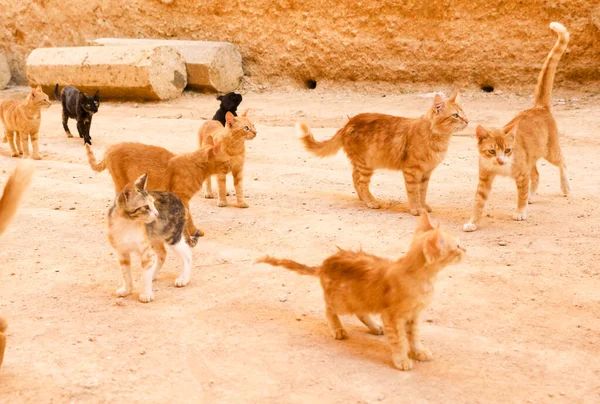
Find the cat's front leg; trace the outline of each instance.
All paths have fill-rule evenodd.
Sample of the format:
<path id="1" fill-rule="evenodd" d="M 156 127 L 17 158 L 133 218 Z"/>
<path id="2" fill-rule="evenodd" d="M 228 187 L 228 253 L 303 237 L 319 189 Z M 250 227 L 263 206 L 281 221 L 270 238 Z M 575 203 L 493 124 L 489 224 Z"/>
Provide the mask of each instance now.
<path id="1" fill-rule="evenodd" d="M 224 174 L 219 174 L 217 175 L 218 183 L 218 207 L 225 207 L 227 206 L 226 191 L 226 175 Z"/>
<path id="2" fill-rule="evenodd" d="M 518 191 L 518 200 L 517 209 L 512 218 L 517 221 L 522 221 L 527 219 L 527 207 L 529 196 L 530 176 L 526 174 L 522 174 L 516 178 L 516 183 Z"/>
<path id="3" fill-rule="evenodd" d="M 118 253 L 119 265 L 121 269 L 123 278 L 123 286 L 115 292 L 118 297 L 123 297 L 127 296 L 131 293 L 132 289 L 132 280 L 130 266 L 131 266 L 130 255 L 129 253 Z"/>
<path id="4" fill-rule="evenodd" d="M 467 232 L 471 232 L 476 230 L 484 208 L 493 184 L 494 176 L 485 174 L 486 173 L 480 173 L 479 179 L 472 216 L 467 223 L 463 225 L 463 231 Z"/>
<path id="5" fill-rule="evenodd" d="M 142 291 L 139 296 L 139 300 L 144 303 L 150 302 L 154 299 L 154 295 L 152 289 L 152 284 L 153 278 L 157 263 L 157 258 L 151 246 L 146 241 L 143 246 L 141 251 L 142 275 Z"/>
<path id="6" fill-rule="evenodd" d="M 205 190 L 204 197 L 207 199 L 213 199 L 214 197 L 214 195 L 212 189 L 212 176 L 209 175 L 205 181 Z"/>
<path id="7" fill-rule="evenodd" d="M 412 215 L 418 216 L 424 208 L 421 204 L 421 200 L 422 200 L 420 192 L 421 189 L 422 177 L 421 173 L 413 170 L 408 170 L 403 172 L 407 194 L 408 200 L 409 210 Z"/>
<path id="8" fill-rule="evenodd" d="M 243 168 L 235 172 L 232 169 L 232 174 L 234 182 L 234 187 L 236 192 L 237 204 L 238 208 L 248 208 L 249 206 L 244 197 L 243 180 Z"/>
<path id="9" fill-rule="evenodd" d="M 426 199 L 431 172 L 424 172 L 422 178 L 421 177 L 420 192 L 420 199 L 422 208 L 423 208 L 428 212 L 432 212 L 432 208 L 426 203 Z"/>
<path id="10" fill-rule="evenodd" d="M 15 145 L 14 136 L 15 138 L 15 132 L 11 131 L 5 129 L 5 137 L 6 137 L 9 144 L 9 146 L 11 150 L 11 157 L 17 157 L 20 155 Z M 20 146 L 20 141 L 19 143 L 19 148 Z"/>
<path id="11" fill-rule="evenodd" d="M 406 320 L 396 315 L 398 314 L 388 311 L 383 313 L 382 314 L 382 319 L 386 337 L 387 337 L 392 353 L 392 359 L 395 367 L 401 370 L 410 370 L 413 366 L 413 362 L 408 355 L 408 342 L 406 336 Z"/>
<path id="12" fill-rule="evenodd" d="M 428 361 L 432 359 L 432 354 L 430 350 L 425 347 L 422 343 L 420 339 L 420 320 L 418 315 L 406 323 L 406 331 L 410 349 L 410 356 L 414 359 L 420 361 Z"/>
<path id="13" fill-rule="evenodd" d="M 36 160 L 40 160 L 42 159 L 40 155 L 39 154 L 39 132 L 36 132 L 31 134 L 32 152 L 32 158 Z"/>
<path id="14" fill-rule="evenodd" d="M 30 154 L 29 151 L 29 134 L 25 132 L 19 132 L 20 139 L 21 141 L 21 145 L 23 153 L 23 158 L 28 158 Z"/>

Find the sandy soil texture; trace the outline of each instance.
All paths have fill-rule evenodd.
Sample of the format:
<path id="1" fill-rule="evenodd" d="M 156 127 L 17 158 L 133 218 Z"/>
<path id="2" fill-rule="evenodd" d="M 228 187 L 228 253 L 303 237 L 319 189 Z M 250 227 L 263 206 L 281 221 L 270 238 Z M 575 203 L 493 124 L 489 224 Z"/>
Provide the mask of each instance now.
<path id="1" fill-rule="evenodd" d="M 410 373 L 395 370 L 384 338 L 371 335 L 355 318 L 343 318 L 351 338 L 336 342 L 328 332 L 318 280 L 264 265 L 251 265 L 254 258 L 268 252 L 316 265 L 338 246 L 363 249 L 383 256 L 398 257 L 407 249 L 416 219 L 408 214 L 405 190 L 400 172 L 378 172 L 370 189 L 383 203 L 382 210 L 368 210 L 354 194 L 349 165 L 343 153 L 322 161 L 305 152 L 295 137 L 293 125 L 297 119 L 307 120 L 318 138 L 329 137 L 351 114 L 373 111 L 418 117 L 428 108 L 432 93 L 397 95 L 322 92 L 317 91 L 247 93 L 241 107 L 249 107 L 259 135 L 247 144 L 246 189 L 250 209 L 220 208 L 199 194 L 191 200 L 192 215 L 206 233 L 193 251 L 194 265 L 191 283 L 183 289 L 172 285 L 182 265 L 171 255 L 154 285 L 156 300 L 148 305 L 138 302 L 140 265 L 135 261 L 135 290 L 120 306 L 114 293 L 122 277 L 105 235 L 106 211 L 114 196 L 109 174 L 92 172 L 87 163 L 81 138 L 68 139 L 62 132 L 59 103 L 43 113 L 41 149 L 44 159 L 36 163 L 36 175 L 16 219 L 0 241 L 0 313 L 9 320 L 8 348 L 0 376 L 0 403 L 82 402 L 210 402 L 235 403 L 516 402 L 600 402 L 600 234 L 599 230 L 600 164 L 600 96 L 556 93 L 553 109 L 563 136 L 560 140 L 569 165 L 573 196 L 561 197 L 558 169 L 540 160 L 541 180 L 537 202 L 530 206 L 528 222 L 516 222 L 510 219 L 517 200 L 514 183 L 508 179 L 497 179 L 479 232 L 463 233 L 460 227 L 468 219 L 477 182 L 477 153 L 473 133 L 476 124 L 501 125 L 532 102 L 530 95 L 466 93 L 462 102 L 472 124 L 452 140 L 446 160 L 432 175 L 429 197 L 435 219 L 460 236 L 468 251 L 465 262 L 440 273 L 432 306 L 426 310 L 422 336 L 436 358 L 431 362 L 417 364 Z M 196 130 L 218 107 L 213 97 L 186 93 L 178 101 L 157 104 L 103 103 L 92 125 L 92 136 L 97 157 L 110 144 L 126 140 L 161 145 L 177 153 L 193 150 L 197 145 Z M 0 184 L 4 184 L 18 160 L 10 158 L 6 144 L 0 144 Z M 22 88 L 0 92 L 0 99 L 25 96 Z"/>

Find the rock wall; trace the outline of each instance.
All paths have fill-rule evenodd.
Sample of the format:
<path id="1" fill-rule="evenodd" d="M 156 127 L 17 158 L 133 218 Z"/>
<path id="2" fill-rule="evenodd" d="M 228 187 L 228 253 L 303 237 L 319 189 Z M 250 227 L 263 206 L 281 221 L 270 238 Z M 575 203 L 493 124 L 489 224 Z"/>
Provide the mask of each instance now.
<path id="1" fill-rule="evenodd" d="M 559 66 L 556 86 L 599 91 L 600 84 L 600 30 L 596 0 L 440 0 L 433 2 L 417 0 L 361 0 L 357 1 L 287 0 L 249 0 L 241 1 L 203 0 L 72 0 L 0 0 L 0 50 L 7 55 L 15 82 L 25 84 L 25 58 L 35 47 L 86 45 L 88 40 L 100 37 L 121 37 L 228 41 L 237 45 L 244 59 L 244 72 L 253 83 L 269 85 L 324 85 L 361 83 L 366 86 L 388 84 L 396 86 L 451 84 L 505 87 L 532 86 L 545 57 L 556 39 L 548 27 L 550 21 L 560 21 L 571 33 L 570 45 Z"/>

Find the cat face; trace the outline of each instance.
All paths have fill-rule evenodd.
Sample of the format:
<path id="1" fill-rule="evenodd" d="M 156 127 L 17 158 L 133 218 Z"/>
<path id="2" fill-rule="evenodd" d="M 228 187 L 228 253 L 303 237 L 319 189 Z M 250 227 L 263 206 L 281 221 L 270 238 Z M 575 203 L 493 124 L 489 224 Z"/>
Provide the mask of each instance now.
<path id="1" fill-rule="evenodd" d="M 36 107 L 46 109 L 50 107 L 51 103 L 48 96 L 44 93 L 41 86 L 37 86 L 37 88 L 32 88 L 30 93 L 27 97 L 27 101 L 34 104 Z"/>
<path id="2" fill-rule="evenodd" d="M 478 142 L 479 156 L 492 165 L 501 166 L 512 163 L 514 148 L 516 141 L 516 126 L 506 133 L 503 129 L 486 129 L 481 126 L 477 126 L 476 130 L 476 134 Z"/>
<path id="3" fill-rule="evenodd" d="M 459 263 L 463 259 L 466 249 L 460 245 L 458 238 L 447 232 L 440 229 L 439 224 L 435 227 L 431 223 L 429 216 L 426 212 L 422 212 L 419 219 L 415 233 L 415 240 L 418 244 L 422 243 L 423 253 L 428 264 L 433 264 L 442 268 L 445 266 Z"/>
<path id="4" fill-rule="evenodd" d="M 434 133 L 445 134 L 451 134 L 466 128 L 468 124 L 468 120 L 458 101 L 458 91 L 450 99 L 445 100 L 438 94 L 435 96 L 433 105 L 428 114 L 433 123 L 432 128 Z"/>
<path id="5" fill-rule="evenodd" d="M 122 208 L 129 219 L 145 223 L 150 223 L 157 219 L 158 215 L 158 212 L 154 204 L 154 198 L 146 192 L 147 174 L 142 174 L 135 182 L 127 184 L 123 190 L 118 194 L 118 205 Z"/>
<path id="6" fill-rule="evenodd" d="M 242 101 L 242 95 L 232 92 L 231 92 L 219 97 L 218 95 L 217 100 L 221 101 L 220 107 L 227 111 L 236 111 L 237 108 Z"/>
<path id="7" fill-rule="evenodd" d="M 86 94 L 82 92 L 79 93 L 79 102 L 84 111 L 85 111 L 91 115 L 95 114 L 98 110 L 99 106 L 99 91 L 95 91 L 97 92 L 91 97 Z"/>
<path id="8" fill-rule="evenodd" d="M 256 129 L 252 123 L 247 117 L 248 109 L 243 114 L 236 118 L 232 113 L 228 112 L 225 117 L 226 121 L 226 127 L 230 128 L 231 134 L 234 138 L 239 139 L 250 140 L 255 138 L 257 133 Z"/>

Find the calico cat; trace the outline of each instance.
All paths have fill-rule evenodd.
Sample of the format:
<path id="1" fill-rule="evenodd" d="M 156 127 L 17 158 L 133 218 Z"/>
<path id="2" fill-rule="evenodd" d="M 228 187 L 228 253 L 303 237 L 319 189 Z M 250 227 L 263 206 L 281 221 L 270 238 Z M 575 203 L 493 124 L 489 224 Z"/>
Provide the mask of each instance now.
<path id="1" fill-rule="evenodd" d="M 98 112 L 100 102 L 98 89 L 91 97 L 72 86 L 64 87 L 59 95 L 59 84 L 55 85 L 54 94 L 57 100 L 61 101 L 62 107 L 62 123 L 66 134 L 69 138 L 73 137 L 68 126 L 68 118 L 75 119 L 77 123 L 77 127 L 80 138 L 84 138 L 84 144 L 91 144 L 90 129 L 93 115 Z"/>
<path id="2" fill-rule="evenodd" d="M 25 160 L 19 163 L 9 178 L 6 184 L 2 195 L 0 198 L 0 236 L 4 232 L 16 213 L 21 199 L 25 191 L 31 182 L 34 170 L 34 164 L 30 161 Z M 5 319 L 0 316 L 0 366 L 2 365 L 6 344 L 6 337 L 5 332 L 7 328 L 7 323 Z"/>
<path id="3" fill-rule="evenodd" d="M 242 95 L 232 92 L 231 92 L 224 95 L 218 96 L 217 100 L 221 101 L 220 108 L 216 112 L 212 119 L 212 120 L 220 121 L 221 125 L 225 126 L 226 122 L 225 116 L 227 112 L 231 112 L 235 116 L 237 116 L 237 108 L 242 101 Z"/>
<path id="4" fill-rule="evenodd" d="M 422 211 L 408 252 L 396 262 L 360 251 L 349 251 L 338 248 L 338 252 L 328 258 L 319 266 L 310 267 L 288 259 L 278 259 L 268 256 L 260 258 L 256 261 L 286 268 L 304 275 L 319 276 L 323 290 L 326 308 L 326 315 L 332 335 L 337 339 L 343 339 L 348 336 L 338 316 L 342 314 L 355 314 L 367 327 L 371 333 L 382 335 L 384 329 L 390 346 L 394 365 L 400 370 L 410 370 L 413 364 L 409 356 L 420 361 L 431 360 L 432 354 L 421 342 L 419 334 L 420 313 L 432 300 L 436 274 L 446 266 L 460 262 L 466 251 L 454 236 L 433 226 L 427 213 Z M 378 313 L 382 316 L 383 328 L 369 316 Z"/>
<path id="5" fill-rule="evenodd" d="M 512 177 L 516 182 L 518 193 L 517 209 L 513 216 L 514 220 L 521 221 L 527 218 L 527 203 L 532 203 L 539 184 L 539 174 L 536 167 L 536 161 L 542 158 L 559 167 L 562 194 L 568 195 L 570 190 L 565 161 L 559 143 L 557 125 L 550 111 L 550 99 L 557 65 L 569 42 L 569 33 L 561 23 L 553 22 L 549 26 L 558 36 L 557 41 L 547 57 L 540 73 L 535 91 L 535 99 L 533 108 L 521 112 L 501 129 L 487 129 L 481 126 L 476 127 L 479 156 L 479 179 L 472 216 L 462 229 L 467 232 L 476 230 L 495 177 L 499 175 Z"/>
<path id="6" fill-rule="evenodd" d="M 117 193 L 121 192 L 125 185 L 146 172 L 149 177 L 148 188 L 154 190 L 170 191 L 179 197 L 184 205 L 188 215 L 187 220 L 190 237 L 198 235 L 203 236 L 203 232 L 195 227 L 189 209 L 189 201 L 201 188 L 204 181 L 211 174 L 225 173 L 231 170 L 230 157 L 225 153 L 221 144 L 215 144 L 211 139 L 205 147 L 193 152 L 176 155 L 161 147 L 128 142 L 120 143 L 110 146 L 106 151 L 102 161 L 98 163 L 89 145 L 86 144 L 88 161 L 92 169 L 98 173 L 107 168 L 111 175 Z"/>
<path id="7" fill-rule="evenodd" d="M 51 105 L 49 98 L 42 90 L 41 85 L 36 88 L 32 88 L 25 100 L 10 100 L 0 103 L 0 116 L 4 129 L 4 134 L 3 143 L 8 141 L 11 151 L 11 156 L 16 157 L 23 156 L 23 158 L 29 157 L 29 139 L 31 139 L 32 149 L 32 158 L 38 160 L 42 159 L 39 153 L 39 131 L 41 120 L 41 110 L 49 108 Z"/>
<path id="8" fill-rule="evenodd" d="M 198 240 L 188 237 L 185 207 L 179 198 L 171 192 L 161 191 L 146 191 L 148 174 L 144 174 L 133 182 L 127 184 L 119 194 L 108 212 L 108 240 L 117 253 L 124 280 L 123 285 L 116 293 L 118 297 L 124 297 L 130 294 L 132 290 L 131 267 L 131 253 L 140 254 L 143 271 L 142 279 L 143 285 L 143 291 L 139 296 L 140 301 L 146 303 L 153 300 L 152 281 L 156 278 L 166 259 L 166 253 L 165 244 L 171 247 L 175 253 L 182 258 L 184 266 L 180 277 L 175 280 L 175 286 L 180 287 L 186 286 L 190 280 L 192 257 L 190 246 L 194 246 Z"/>
<path id="9" fill-rule="evenodd" d="M 218 121 L 207 121 L 200 128 L 198 134 L 200 148 L 210 139 L 216 142 L 221 142 L 225 151 L 231 158 L 231 173 L 233 177 L 236 194 L 237 204 L 238 208 L 247 208 L 248 205 L 244 198 L 243 179 L 243 172 L 245 160 L 245 141 L 255 139 L 257 132 L 253 124 L 247 117 L 248 109 L 241 116 L 236 118 L 230 111 L 226 113 L 226 123 L 224 128 Z M 219 197 L 218 206 L 223 207 L 227 206 L 226 175 L 224 173 L 218 175 L 218 195 Z M 205 186 L 205 198 L 213 198 L 211 179 L 210 176 L 206 179 Z"/>
<path id="10" fill-rule="evenodd" d="M 431 213 L 432 209 L 425 203 L 430 176 L 435 168 L 442 162 L 448 149 L 450 139 L 452 134 L 465 128 L 468 124 L 468 120 L 457 98 L 458 92 L 446 101 L 439 94 L 435 96 L 433 104 L 426 115 L 419 118 L 405 118 L 375 113 L 365 113 L 354 116 L 331 139 L 320 142 L 316 141 L 305 123 L 298 123 L 297 132 L 306 149 L 318 157 L 334 156 L 341 147 L 345 151 L 353 167 L 353 182 L 359 198 L 370 208 L 378 210 L 381 206 L 370 192 L 369 185 L 375 169 L 403 170 L 408 198 L 409 212 L 417 216 L 423 209 Z"/>

